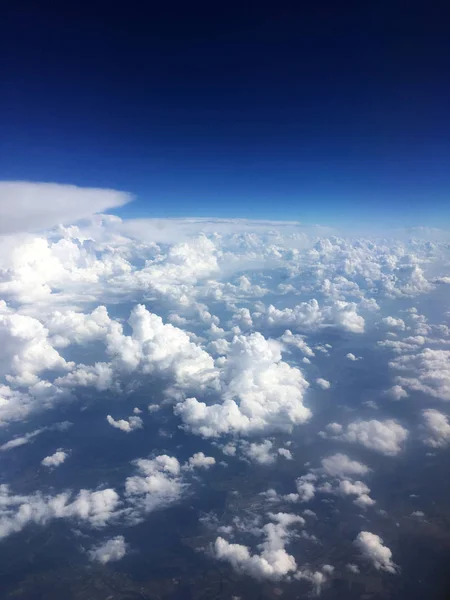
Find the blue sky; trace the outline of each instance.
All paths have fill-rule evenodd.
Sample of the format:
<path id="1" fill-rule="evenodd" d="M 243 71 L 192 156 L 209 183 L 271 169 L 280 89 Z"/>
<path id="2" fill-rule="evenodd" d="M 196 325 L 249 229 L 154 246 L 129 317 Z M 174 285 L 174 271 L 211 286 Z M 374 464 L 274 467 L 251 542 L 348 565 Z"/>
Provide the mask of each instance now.
<path id="1" fill-rule="evenodd" d="M 429 11 L 423 4 L 379 3 L 375 6 L 276 6 L 271 3 L 246 3 L 244 7 L 172 4 L 168 8 L 136 3 L 116 7 L 97 1 L 81 9 L 70 2 L 58 8 L 26 2 L 7 8 L 2 36 L 8 50 L 2 57 L 3 92 L 0 97 L 0 179 L 47 181 L 123 189 L 136 194 L 136 202 L 119 212 L 125 216 L 202 216 L 278 218 L 327 223 L 369 220 L 384 223 L 398 218 L 408 225 L 449 223 L 450 137 L 449 95 L 450 42 L 446 31 L 446 8 Z"/>

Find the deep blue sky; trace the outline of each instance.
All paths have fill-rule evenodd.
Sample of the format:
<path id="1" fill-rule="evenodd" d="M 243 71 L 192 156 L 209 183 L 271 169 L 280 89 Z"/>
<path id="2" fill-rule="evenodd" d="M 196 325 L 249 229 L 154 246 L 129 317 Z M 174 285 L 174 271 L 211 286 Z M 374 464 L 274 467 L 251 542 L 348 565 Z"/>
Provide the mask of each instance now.
<path id="1" fill-rule="evenodd" d="M 387 220 L 405 215 L 406 223 L 437 224 L 450 221 L 450 9 L 445 2 L 384 1 L 368 2 L 204 2 L 84 2 L 80 3 L 19 0 L 3 5 L 0 28 L 0 179 L 24 179 L 118 188 L 136 193 L 138 200 L 122 214 L 135 215 L 257 217 L 329 222 L 359 218 Z"/>

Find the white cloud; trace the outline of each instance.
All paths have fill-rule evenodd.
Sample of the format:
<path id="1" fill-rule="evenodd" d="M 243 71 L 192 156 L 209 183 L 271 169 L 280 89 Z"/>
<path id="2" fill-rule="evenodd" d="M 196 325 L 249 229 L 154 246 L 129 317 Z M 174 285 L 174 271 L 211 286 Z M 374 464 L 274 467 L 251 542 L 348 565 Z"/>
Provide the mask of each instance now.
<path id="1" fill-rule="evenodd" d="M 198 452 L 188 459 L 188 467 L 192 469 L 195 468 L 209 469 L 212 466 L 216 464 L 215 458 L 210 456 L 205 456 L 204 452 Z"/>
<path id="2" fill-rule="evenodd" d="M 115 321 L 106 337 L 107 343 L 107 350 L 113 361 L 114 367 L 125 372 L 132 372 L 138 369 L 145 374 L 157 374 L 172 375 L 178 385 L 184 387 L 193 386 L 197 387 L 211 383 L 217 376 L 212 357 L 199 346 L 190 341 L 189 336 L 182 330 L 170 324 L 164 324 L 162 318 L 150 312 L 142 305 L 137 305 L 132 311 L 129 320 L 132 332 L 131 336 L 124 335 L 122 326 Z"/>
<path id="3" fill-rule="evenodd" d="M 292 346 L 298 349 L 307 357 L 314 357 L 315 355 L 312 349 L 310 348 L 305 340 L 305 337 L 297 334 L 293 334 L 290 330 L 286 330 L 282 336 L 280 337 L 280 341 L 284 344 L 288 346 Z"/>
<path id="4" fill-rule="evenodd" d="M 86 522 L 94 527 L 102 527 L 115 517 L 120 503 L 118 493 L 113 489 L 106 489 L 93 492 L 89 490 L 81 490 L 75 498 L 71 499 L 71 494 L 66 491 L 55 496 L 45 496 L 39 493 L 23 496 L 11 494 L 8 485 L 0 485 L 0 539 L 22 530 L 29 524 L 33 523 L 41 525 L 45 525 L 52 520 L 61 518 L 74 519 Z"/>
<path id="5" fill-rule="evenodd" d="M 408 393 L 399 385 L 394 385 L 386 391 L 386 394 L 394 400 L 400 400 L 404 398 L 408 397 Z"/>
<path id="6" fill-rule="evenodd" d="M 106 419 L 111 426 L 127 433 L 129 433 L 134 430 L 143 428 L 143 423 L 142 419 L 138 416 L 130 416 L 127 421 L 123 419 L 115 420 L 111 415 L 107 415 Z"/>
<path id="7" fill-rule="evenodd" d="M 231 543 L 221 537 L 217 538 L 214 545 L 214 553 L 216 558 L 230 563 L 236 571 L 247 574 L 258 579 L 279 580 L 296 571 L 297 565 L 294 557 L 286 552 L 285 547 L 290 541 L 292 534 L 289 528 L 295 525 L 304 525 L 305 521 L 302 517 L 287 513 L 269 513 L 269 517 L 272 521 L 263 526 L 262 531 L 265 540 L 258 546 L 261 554 L 252 554 L 249 548 L 241 544 Z"/>
<path id="8" fill-rule="evenodd" d="M 223 403 L 209 405 L 194 398 L 190 398 L 177 404 L 175 411 L 182 419 L 186 428 L 203 437 L 216 437 L 226 433 L 236 433 L 245 434 L 280 430 L 291 431 L 293 426 L 305 422 L 311 415 L 310 410 L 303 405 L 303 397 L 308 385 L 299 369 L 291 367 L 281 359 L 281 345 L 274 340 L 267 340 L 259 332 L 246 336 L 235 336 L 221 378 Z"/>
<path id="9" fill-rule="evenodd" d="M 269 465 L 275 463 L 276 457 L 273 447 L 273 443 L 269 440 L 266 440 L 260 444 L 256 443 L 247 443 L 242 445 L 243 452 L 246 457 L 253 461 L 263 465 Z"/>
<path id="10" fill-rule="evenodd" d="M 71 185 L 64 185 L 52 183 L 39 183 L 19 181 L 2 181 L 0 185 L 0 203 L 2 218 L 0 226 L 0 235 L 9 235 L 19 232 L 30 231 L 47 228 L 63 223 L 70 223 L 108 209 L 119 207 L 129 202 L 132 198 L 129 194 L 112 190 L 92 188 L 83 188 Z"/>
<path id="11" fill-rule="evenodd" d="M 354 362 L 362 359 L 360 358 L 362 357 L 356 357 L 356 355 L 352 353 L 347 353 L 346 356 L 347 359 Z"/>
<path id="12" fill-rule="evenodd" d="M 321 388 L 325 390 L 330 388 L 331 386 L 330 382 L 322 378 L 318 378 L 317 380 L 316 378 L 316 384 Z"/>
<path id="13" fill-rule="evenodd" d="M 6 451 L 29 443 L 37 436 L 45 430 L 45 428 L 41 428 L 29 433 L 22 436 L 16 437 L 0 446 L 0 451 Z"/>
<path id="14" fill-rule="evenodd" d="M 60 465 L 65 461 L 68 456 L 68 453 L 62 450 L 57 450 L 54 454 L 46 457 L 41 461 L 41 464 L 46 467 L 56 467 Z"/>
<path id="15" fill-rule="evenodd" d="M 428 409 L 423 411 L 423 424 L 424 436 L 423 440 L 425 444 L 434 448 L 445 447 L 450 444 L 450 425 L 447 416 L 440 412 L 434 409 Z"/>
<path id="16" fill-rule="evenodd" d="M 450 401 L 450 350 L 435 350 L 426 348 L 417 354 L 401 356 L 391 362 L 390 366 L 406 374 L 395 378 L 398 384 L 412 391 L 419 391 L 426 395 L 430 395 L 443 400 Z"/>
<path id="17" fill-rule="evenodd" d="M 366 531 L 362 531 L 358 535 L 354 543 L 359 549 L 363 557 L 372 563 L 373 566 L 378 570 L 383 570 L 393 574 L 397 572 L 397 567 L 392 560 L 392 552 L 388 547 L 384 545 L 383 540 L 377 535 Z"/>
<path id="18" fill-rule="evenodd" d="M 389 328 L 397 329 L 401 330 L 405 330 L 406 326 L 404 321 L 403 320 L 399 318 L 395 318 L 391 316 L 387 316 L 389 317 L 385 317 L 381 320 L 384 325 Z"/>
<path id="19" fill-rule="evenodd" d="M 315 496 L 316 487 L 315 486 L 316 476 L 312 474 L 308 474 L 301 477 L 296 480 L 296 485 L 298 496 L 298 502 L 307 502 L 313 499 Z"/>
<path id="20" fill-rule="evenodd" d="M 186 486 L 181 475 L 181 466 L 176 458 L 165 455 L 160 455 L 153 459 L 137 459 L 133 464 L 138 468 L 138 475 L 127 478 L 125 484 L 125 495 L 135 510 L 134 517 L 137 520 L 141 518 L 143 513 L 147 513 L 168 506 L 181 498 Z"/>
<path id="21" fill-rule="evenodd" d="M 97 546 L 90 550 L 89 555 L 91 560 L 101 562 L 99 563 L 105 564 L 112 561 L 117 561 L 121 559 L 125 556 L 127 549 L 127 545 L 123 536 L 120 535 L 109 539 L 104 542 L 104 543 Z"/>
<path id="22" fill-rule="evenodd" d="M 286 448 L 278 448 L 278 454 L 282 456 L 288 460 L 293 460 L 293 458 L 292 454 L 290 450 Z"/>
<path id="23" fill-rule="evenodd" d="M 382 421 L 374 420 L 353 422 L 348 425 L 346 431 L 337 438 L 339 439 L 354 443 L 358 443 L 368 448 L 389 456 L 394 456 L 401 452 L 404 444 L 409 434 L 407 430 L 393 419 Z"/>
<path id="24" fill-rule="evenodd" d="M 323 471 L 329 475 L 344 478 L 348 476 L 359 476 L 367 474 L 369 472 L 369 468 L 362 463 L 352 460 L 345 454 L 340 453 L 324 458 L 321 462 Z"/>

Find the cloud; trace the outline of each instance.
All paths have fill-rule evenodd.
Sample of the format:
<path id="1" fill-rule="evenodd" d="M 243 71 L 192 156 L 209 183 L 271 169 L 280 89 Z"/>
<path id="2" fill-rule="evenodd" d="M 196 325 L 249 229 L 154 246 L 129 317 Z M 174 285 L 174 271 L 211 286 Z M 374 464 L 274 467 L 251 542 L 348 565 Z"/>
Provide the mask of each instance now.
<path id="1" fill-rule="evenodd" d="M 244 444 L 243 447 L 243 451 L 246 457 L 253 461 L 263 465 L 270 465 L 274 463 L 276 459 L 276 456 L 273 450 L 273 444 L 270 440 L 266 440 L 260 444 L 256 443 Z"/>
<path id="2" fill-rule="evenodd" d="M 369 468 L 362 463 L 352 460 L 345 454 L 338 453 L 325 458 L 321 462 L 323 471 L 329 475 L 344 478 L 348 476 L 359 476 L 367 474 L 369 472 Z"/>
<path id="3" fill-rule="evenodd" d="M 316 378 L 316 384 L 321 388 L 325 390 L 330 388 L 331 386 L 330 382 L 322 378 L 318 378 L 317 380 Z"/>
<path id="4" fill-rule="evenodd" d="M 422 412 L 423 418 L 423 425 L 424 435 L 423 440 L 426 445 L 436 448 L 440 448 L 448 446 L 450 443 L 450 425 L 447 416 L 440 412 L 434 409 L 427 409 Z"/>
<path id="5" fill-rule="evenodd" d="M 389 317 L 385 317 L 381 320 L 383 324 L 387 327 L 391 329 L 394 329 L 405 330 L 406 326 L 405 327 L 405 323 L 402 319 L 398 318 L 395 318 L 391 316 L 387 316 Z"/>
<path id="6" fill-rule="evenodd" d="M 89 551 L 90 560 L 101 562 L 99 563 L 105 564 L 112 561 L 117 561 L 121 559 L 125 556 L 127 549 L 127 545 L 123 536 L 119 534 L 119 536 L 114 537 L 107 540 L 103 543 L 95 547 Z"/>
<path id="7" fill-rule="evenodd" d="M 27 444 L 44 431 L 45 431 L 45 428 L 41 428 L 22 436 L 17 437 L 7 442 L 0 446 L 0 451 L 6 451 Z"/>
<path id="8" fill-rule="evenodd" d="M 19 232 L 34 231 L 51 227 L 60 224 L 72 223 L 93 214 L 122 206 L 132 199 L 128 193 L 105 189 L 79 187 L 72 185 L 66 185 L 51 183 L 41 183 L 18 181 L 2 181 L 0 185 L 0 204 L 2 217 L 0 225 L 0 235 L 11 235 Z"/>
<path id="9" fill-rule="evenodd" d="M 404 398 L 408 397 L 408 393 L 399 385 L 395 385 L 386 391 L 387 395 L 394 400 L 400 400 Z"/>
<path id="10" fill-rule="evenodd" d="M 160 455 L 152 459 L 138 459 L 133 462 L 139 474 L 127 478 L 125 484 L 125 494 L 134 509 L 134 519 L 142 519 L 142 514 L 166 507 L 180 499 L 187 486 L 181 476 L 181 466 L 176 458 L 165 455 Z"/>
<path id="11" fill-rule="evenodd" d="M 56 496 L 46 496 L 37 492 L 30 495 L 15 495 L 10 492 L 9 486 L 2 484 L 0 488 L 0 540 L 22 530 L 28 525 L 33 523 L 41 525 L 45 525 L 52 520 L 61 518 L 78 520 L 86 523 L 94 527 L 102 527 L 115 517 L 120 503 L 118 494 L 115 490 L 110 488 L 96 491 L 82 490 L 72 500 L 72 495 L 68 492 L 61 493 Z"/>
<path id="12" fill-rule="evenodd" d="M 315 497 L 315 490 L 316 492 L 315 482 L 317 478 L 316 475 L 308 474 L 301 477 L 296 480 L 296 485 L 298 496 L 298 502 L 307 502 L 311 500 Z"/>
<path id="13" fill-rule="evenodd" d="M 362 531 L 358 535 L 354 543 L 359 549 L 363 557 L 372 563 L 376 570 L 383 570 L 393 574 L 395 574 L 397 570 L 397 566 L 392 562 L 392 552 L 388 547 L 384 545 L 383 540 L 377 535 L 366 531 Z"/>
<path id="14" fill-rule="evenodd" d="M 66 452 L 60 449 L 58 450 L 52 455 L 45 457 L 41 462 L 42 465 L 46 467 L 56 467 L 60 465 L 65 461 L 68 456 Z"/>
<path id="15" fill-rule="evenodd" d="M 289 460 L 293 460 L 293 456 L 290 450 L 286 448 L 278 448 L 278 454 L 282 456 L 286 459 Z"/>
<path id="16" fill-rule="evenodd" d="M 194 398 L 189 398 L 177 404 L 174 412 L 180 416 L 186 429 L 204 437 L 216 437 L 228 433 L 248 434 L 257 432 L 280 431 L 291 431 L 293 426 L 306 422 L 312 413 L 303 404 L 304 393 L 308 385 L 300 370 L 290 366 L 282 360 L 281 352 L 282 348 L 278 341 L 264 338 L 260 333 L 254 333 L 248 336 L 239 335 L 234 337 L 221 378 L 223 402 L 209 405 Z"/>
<path id="17" fill-rule="evenodd" d="M 345 433 L 334 438 L 353 443 L 358 443 L 370 449 L 389 456 L 394 456 L 398 454 L 402 451 L 404 443 L 408 437 L 409 432 L 396 421 L 391 419 L 383 421 L 374 420 L 366 421 L 359 421 L 351 423 L 347 426 Z"/>
<path id="18" fill-rule="evenodd" d="M 279 580 L 296 571 L 297 565 L 294 557 L 286 552 L 285 547 L 289 542 L 292 536 L 290 529 L 293 525 L 304 525 L 305 521 L 302 517 L 287 513 L 268 513 L 269 518 L 273 520 L 263 526 L 261 532 L 264 536 L 264 541 L 257 546 L 261 554 L 252 554 L 249 548 L 241 544 L 231 543 L 221 537 L 217 538 L 214 545 L 214 556 L 220 560 L 228 562 L 236 571 L 247 574 L 257 579 Z"/>
<path id="19" fill-rule="evenodd" d="M 126 420 L 122 419 L 118 420 L 114 420 L 111 415 L 107 415 L 106 419 L 110 425 L 127 433 L 129 433 L 137 429 L 141 429 L 143 427 L 143 423 L 142 419 L 138 416 L 131 416 Z"/>
<path id="20" fill-rule="evenodd" d="M 450 350 L 435 350 L 426 348 L 417 354 L 401 356 L 397 358 L 390 363 L 391 367 L 397 370 L 405 373 L 405 375 L 397 376 L 396 381 L 398 384 L 410 390 L 422 392 L 423 394 L 444 400 L 450 401 Z"/>
<path id="21" fill-rule="evenodd" d="M 216 464 L 215 458 L 210 456 L 205 456 L 204 452 L 198 452 L 188 459 L 188 467 L 192 469 L 195 468 L 209 469 L 212 466 Z"/>
<path id="22" fill-rule="evenodd" d="M 356 355 L 352 353 L 347 353 L 346 356 L 347 359 L 354 362 L 362 359 L 360 358 L 362 357 L 356 357 Z"/>

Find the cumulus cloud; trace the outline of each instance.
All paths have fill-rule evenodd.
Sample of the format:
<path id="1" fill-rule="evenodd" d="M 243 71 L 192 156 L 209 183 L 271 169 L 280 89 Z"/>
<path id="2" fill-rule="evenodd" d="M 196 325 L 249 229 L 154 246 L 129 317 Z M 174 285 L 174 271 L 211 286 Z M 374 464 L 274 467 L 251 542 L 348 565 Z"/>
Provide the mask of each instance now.
<path id="1" fill-rule="evenodd" d="M 46 467 L 56 467 L 60 465 L 65 461 L 69 454 L 61 449 L 56 451 L 53 455 L 50 455 L 44 458 L 41 462 L 42 465 Z"/>
<path id="2" fill-rule="evenodd" d="M 195 468 L 209 469 L 212 466 L 216 464 L 215 458 L 210 456 L 206 456 L 203 452 L 198 452 L 188 459 L 188 467 L 192 469 Z"/>
<path id="3" fill-rule="evenodd" d="M 167 506 L 179 500 L 187 486 L 181 475 L 181 466 L 177 458 L 166 455 L 160 455 L 152 459 L 137 459 L 134 464 L 139 474 L 127 478 L 125 484 L 125 494 L 134 509 L 134 519 L 141 519 L 143 513 L 148 513 Z"/>
<path id="4" fill-rule="evenodd" d="M 95 547 L 88 552 L 91 560 L 105 564 L 112 561 L 117 561 L 121 559 L 125 556 L 127 549 L 124 536 L 120 535 L 115 537 L 114 537 L 107 540 L 103 543 Z"/>
<path id="5" fill-rule="evenodd" d="M 366 421 L 359 421 L 351 423 L 347 426 L 345 433 L 335 437 L 338 439 L 353 443 L 358 443 L 370 449 L 389 456 L 394 456 L 398 454 L 402 451 L 404 443 L 408 437 L 409 432 L 396 421 L 391 419 L 383 421 L 374 420 Z"/>
<path id="6" fill-rule="evenodd" d="M 247 574 L 258 579 L 264 579 L 279 580 L 296 571 L 297 565 L 294 557 L 286 552 L 285 547 L 289 542 L 292 536 L 291 527 L 295 525 L 304 525 L 305 521 L 302 517 L 287 513 L 268 513 L 272 521 L 263 526 L 262 531 L 265 540 L 257 546 L 261 553 L 252 553 L 247 546 L 235 543 L 230 543 L 222 537 L 217 538 L 214 545 L 214 554 L 218 559 L 230 563 L 236 571 Z"/>
<path id="7" fill-rule="evenodd" d="M 310 410 L 303 405 L 303 397 L 308 385 L 300 370 L 290 366 L 282 360 L 281 345 L 277 341 L 264 338 L 260 333 L 254 333 L 248 336 L 235 336 L 221 376 L 221 382 L 223 402 L 209 405 L 194 398 L 189 398 L 177 404 L 175 411 L 182 419 L 186 428 L 195 433 L 204 437 L 216 437 L 228 433 L 237 433 L 244 434 L 272 431 L 291 431 L 293 426 L 305 422 L 311 415 Z"/>
<path id="8" fill-rule="evenodd" d="M 367 474 L 369 472 L 369 468 L 362 463 L 353 460 L 344 454 L 338 453 L 325 458 L 321 462 L 323 471 L 329 475 L 344 478 L 348 476 L 359 476 Z"/>
<path id="9" fill-rule="evenodd" d="M 405 323 L 402 319 L 398 318 L 395 318 L 391 316 L 387 316 L 389 317 L 385 317 L 381 320 L 384 325 L 389 328 L 394 329 L 405 330 L 406 326 L 405 327 Z"/>
<path id="10" fill-rule="evenodd" d="M 388 547 L 384 545 L 383 540 L 377 535 L 366 531 L 362 531 L 358 535 L 354 543 L 359 549 L 363 557 L 369 561 L 378 570 L 383 570 L 393 574 L 397 572 L 397 567 L 392 560 L 392 552 Z"/>
<path id="11" fill-rule="evenodd" d="M 111 415 L 107 415 L 106 419 L 111 426 L 127 433 L 129 433 L 134 430 L 143 428 L 143 423 L 142 419 L 138 416 L 130 416 L 127 421 L 123 419 L 115 420 Z"/>
<path id="12" fill-rule="evenodd" d="M 387 395 L 394 400 L 400 400 L 404 398 L 408 397 L 408 393 L 399 385 L 394 385 L 386 391 Z"/>
<path id="13" fill-rule="evenodd" d="M 78 187 L 73 185 L 64 185 L 52 183 L 39 183 L 19 181 L 2 181 L 0 185 L 0 202 L 2 218 L 0 226 L 0 235 L 8 235 L 20 232 L 33 231 L 50 227 L 60 224 L 72 223 L 93 214 L 122 206 L 131 200 L 131 196 L 127 193 L 107 189 L 87 188 Z"/>
<path id="14" fill-rule="evenodd" d="M 391 367 L 403 373 L 402 375 L 396 377 L 396 382 L 403 387 L 413 391 L 419 391 L 426 395 L 432 396 L 443 400 L 450 401 L 450 350 L 435 350 L 426 348 L 417 354 L 410 354 L 398 357 L 390 363 Z"/>
<path id="15" fill-rule="evenodd" d="M 276 459 L 276 456 L 273 449 L 273 444 L 270 440 L 266 440 L 261 443 L 251 443 L 243 444 L 242 448 L 245 456 L 251 460 L 260 464 L 265 465 L 269 465 L 274 463 Z"/>
<path id="16" fill-rule="evenodd" d="M 321 388 L 325 390 L 330 388 L 331 386 L 330 382 L 329 381 L 322 378 L 318 378 L 317 380 L 316 378 L 316 384 Z"/>
<path id="17" fill-rule="evenodd" d="M 74 519 L 85 522 L 94 527 L 103 527 L 116 516 L 120 504 L 119 497 L 116 491 L 110 488 L 96 491 L 82 490 L 73 498 L 69 492 L 64 492 L 55 496 L 48 496 L 38 493 L 27 495 L 16 495 L 11 492 L 9 486 L 2 484 L 0 488 L 0 539 L 22 530 L 28 525 L 33 523 L 41 525 L 45 525 L 52 520 L 61 518 Z"/>
<path id="18" fill-rule="evenodd" d="M 423 425 L 424 435 L 423 440 L 426 445 L 436 448 L 445 447 L 450 444 L 450 425 L 447 416 L 435 409 L 428 409 L 423 411 Z"/>
<path id="19" fill-rule="evenodd" d="M 282 456 L 286 459 L 289 460 L 293 460 L 293 456 L 290 450 L 286 448 L 278 448 L 278 454 Z"/>

